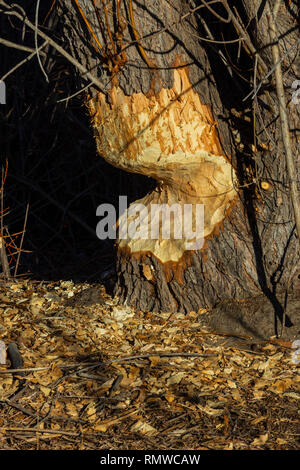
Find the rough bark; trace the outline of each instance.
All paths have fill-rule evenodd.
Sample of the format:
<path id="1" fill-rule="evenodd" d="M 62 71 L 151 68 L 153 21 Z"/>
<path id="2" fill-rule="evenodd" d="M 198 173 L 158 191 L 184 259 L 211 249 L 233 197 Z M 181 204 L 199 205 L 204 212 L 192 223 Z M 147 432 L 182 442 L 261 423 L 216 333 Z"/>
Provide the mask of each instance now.
<path id="1" fill-rule="evenodd" d="M 242 99 L 247 88 L 239 84 L 222 63 L 217 44 L 212 48 L 198 37 L 208 32 L 206 27 L 228 29 L 230 37 L 235 30 L 231 23 L 222 23 L 205 8 L 199 9 L 196 16 L 189 13 L 193 2 L 155 0 L 150 2 L 142 0 L 132 2 L 106 2 L 106 12 L 101 1 L 94 2 L 99 9 L 100 25 L 92 2 L 82 0 L 79 4 L 97 39 L 91 34 L 83 17 L 70 2 L 65 2 L 60 13 L 64 16 L 64 34 L 68 32 L 74 55 L 100 78 L 106 91 L 91 91 L 87 101 L 99 153 L 110 163 L 124 170 L 150 176 L 157 181 L 157 188 L 138 202 L 150 207 L 154 204 L 204 204 L 204 245 L 199 249 L 187 249 L 186 240 L 167 240 L 160 236 L 159 240 L 119 240 L 117 252 L 117 283 L 115 291 L 121 302 L 131 304 L 143 310 L 189 311 L 212 306 L 224 299 L 240 299 L 263 292 L 280 312 L 280 304 L 275 294 L 289 285 L 294 290 L 299 284 L 299 269 L 296 265 L 298 253 L 281 140 L 276 95 L 272 83 L 262 87 L 255 99 L 253 109 L 245 118 Z M 261 50 L 262 61 L 255 68 L 256 81 L 272 68 L 271 49 L 264 8 L 259 2 L 244 0 L 244 9 L 238 9 L 246 24 L 251 20 L 250 36 L 254 45 Z M 295 9 L 283 2 L 281 14 L 290 20 L 278 21 L 278 33 L 284 36 L 281 47 L 290 47 L 300 36 L 293 26 Z M 289 114 L 293 147 L 298 160 L 297 131 L 299 124 L 299 107 L 289 105 Z M 296 46 L 291 58 L 289 54 L 283 62 L 286 73 L 286 86 L 290 87 L 297 74 L 295 61 L 299 50 Z M 239 130 L 244 148 L 237 146 L 233 138 L 233 126 Z M 255 139 L 249 144 L 249 135 L 255 122 Z M 216 5 L 216 11 L 226 18 L 226 10 Z M 243 116 L 246 126 L 233 116 Z M 144 228 L 149 226 L 149 220 L 144 223 Z"/>

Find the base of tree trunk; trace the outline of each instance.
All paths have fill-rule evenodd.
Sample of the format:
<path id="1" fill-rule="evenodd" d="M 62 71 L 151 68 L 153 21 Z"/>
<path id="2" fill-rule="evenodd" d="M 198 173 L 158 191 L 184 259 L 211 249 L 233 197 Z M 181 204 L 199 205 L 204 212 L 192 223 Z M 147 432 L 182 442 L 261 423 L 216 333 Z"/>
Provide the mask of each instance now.
<path id="1" fill-rule="evenodd" d="M 114 292 L 121 302 L 134 306 L 143 311 L 154 311 L 187 312 L 196 311 L 200 308 L 209 308 L 226 299 L 241 299 L 260 294 L 262 290 L 251 246 L 251 238 L 239 238 L 239 234 L 248 232 L 241 217 L 240 200 L 232 209 L 224 221 L 205 241 L 204 247 L 200 250 L 194 251 L 186 251 L 178 262 L 169 262 L 163 263 L 150 252 L 138 253 L 131 253 L 129 249 L 119 247 L 117 253 L 117 281 Z"/>

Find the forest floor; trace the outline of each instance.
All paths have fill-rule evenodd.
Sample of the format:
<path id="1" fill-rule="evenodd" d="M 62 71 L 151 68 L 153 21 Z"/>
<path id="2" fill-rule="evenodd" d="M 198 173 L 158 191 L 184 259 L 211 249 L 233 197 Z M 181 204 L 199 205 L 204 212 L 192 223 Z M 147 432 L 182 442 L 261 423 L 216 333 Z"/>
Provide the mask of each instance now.
<path id="1" fill-rule="evenodd" d="M 121 306 L 107 294 L 102 286 L 69 281 L 53 282 L 27 280 L 0 283 L 0 342 L 2 349 L 0 371 L 0 449 L 43 449 L 48 450 L 87 449 L 126 450 L 183 449 L 198 450 L 213 449 L 240 450 L 299 449 L 300 434 L 299 417 L 300 381 L 298 360 L 290 339 L 272 337 L 267 339 L 254 340 L 250 335 L 210 330 L 201 320 L 210 313 L 203 309 L 189 314 L 143 313 L 126 306 Z M 9 356 L 5 360 L 5 350 L 12 342 L 16 345 L 17 360 Z"/>

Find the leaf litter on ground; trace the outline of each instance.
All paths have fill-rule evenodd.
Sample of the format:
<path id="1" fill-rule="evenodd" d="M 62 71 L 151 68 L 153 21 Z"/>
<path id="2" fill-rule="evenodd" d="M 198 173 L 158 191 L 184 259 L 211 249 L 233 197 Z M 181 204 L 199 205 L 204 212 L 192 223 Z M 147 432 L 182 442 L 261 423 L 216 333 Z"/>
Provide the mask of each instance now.
<path id="1" fill-rule="evenodd" d="M 299 366 L 292 359 L 293 350 L 282 341 L 276 342 L 272 337 L 253 350 L 250 340 L 243 347 L 228 345 L 228 334 L 214 333 L 199 326 L 199 317 L 207 310 L 201 309 L 188 315 L 180 314 L 141 312 L 127 306 L 118 305 L 117 299 L 112 299 L 101 285 L 75 284 L 71 281 L 51 282 L 39 282 L 26 279 L 0 283 L 0 341 L 2 348 L 0 370 L 0 449 L 189 449 L 193 450 L 216 449 L 299 449 L 299 407 L 300 389 Z M 3 343 L 6 347 L 13 342 L 18 345 L 24 364 L 22 378 L 11 366 L 3 351 Z"/>

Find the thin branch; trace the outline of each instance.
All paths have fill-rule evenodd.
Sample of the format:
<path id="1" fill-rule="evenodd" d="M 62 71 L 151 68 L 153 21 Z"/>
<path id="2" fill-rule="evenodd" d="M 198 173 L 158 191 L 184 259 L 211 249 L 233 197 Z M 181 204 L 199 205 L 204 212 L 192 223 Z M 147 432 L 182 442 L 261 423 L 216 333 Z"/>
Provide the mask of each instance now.
<path id="1" fill-rule="evenodd" d="M 26 16 L 24 17 L 19 13 L 17 11 L 11 10 L 11 6 L 7 4 L 2 0 L 0 0 L 0 5 L 3 5 L 8 10 L 6 14 L 17 17 L 20 21 L 34 31 L 37 30 L 37 34 L 49 43 L 59 53 L 63 56 L 73 65 L 88 79 L 96 86 L 98 87 L 103 94 L 107 95 L 107 92 L 103 88 L 102 83 L 90 72 L 79 62 L 72 56 L 67 52 L 52 39 L 50 37 L 40 30 L 32 23 L 28 20 Z"/>
<path id="2" fill-rule="evenodd" d="M 100 50 L 103 50 L 103 48 L 97 37 L 89 23 L 80 6 L 78 2 L 78 0 L 74 0 L 82 18 L 83 18 L 84 21 L 94 40 L 98 46 Z"/>
<path id="3" fill-rule="evenodd" d="M 14 178 L 20 181 L 30 187 L 34 189 L 41 194 L 47 199 L 54 205 L 60 209 L 64 214 L 65 212 L 65 207 L 57 201 L 50 195 L 36 184 L 27 180 L 27 179 L 14 175 Z M 96 236 L 96 232 L 88 225 L 78 216 L 74 213 L 70 211 L 67 211 L 68 215 L 80 225 L 93 236 Z"/>
<path id="4" fill-rule="evenodd" d="M 189 32 L 190 35 L 194 37 L 197 37 L 199 40 L 215 44 L 220 44 L 224 45 L 229 44 L 240 43 L 245 39 L 241 37 L 231 40 L 221 40 L 211 39 L 205 38 L 197 34 Z"/>
<path id="5" fill-rule="evenodd" d="M 128 6 L 129 8 L 129 13 L 132 31 L 134 36 L 140 53 L 143 59 L 150 69 L 154 68 L 153 67 L 153 66 L 140 42 L 140 37 L 138 32 L 136 28 L 134 17 L 132 4 L 132 0 L 129 0 Z"/>
<path id="6" fill-rule="evenodd" d="M 267 72 L 267 66 L 261 57 L 258 53 L 251 40 L 247 32 L 241 24 L 233 13 L 227 2 L 227 0 L 222 0 L 222 2 L 224 6 L 231 18 L 232 22 L 239 32 L 244 39 L 247 46 L 248 46 L 249 50 L 253 56 L 257 55 L 261 66 L 264 72 Z"/>
<path id="7" fill-rule="evenodd" d="M 104 0 L 102 0 L 102 2 L 104 13 L 105 20 L 106 26 L 111 44 L 113 48 L 115 55 L 117 55 L 117 50 L 112 36 L 110 28 L 109 23 L 106 6 Z"/>
<path id="8" fill-rule="evenodd" d="M 133 45 L 138 43 L 139 42 L 141 43 L 149 38 L 152 38 L 169 30 L 171 30 L 184 21 L 199 10 L 205 8 L 205 5 L 201 4 L 201 5 L 189 10 L 190 11 L 180 17 L 180 19 L 169 24 L 160 29 L 139 38 L 139 40 L 134 40 L 127 44 L 121 49 L 120 53 L 124 52 L 127 49 Z M 208 3 L 211 5 L 212 4 L 218 3 L 221 1 L 219 0 L 212 0 Z M 130 22 L 126 21 L 126 25 L 132 26 Z"/>
<path id="9" fill-rule="evenodd" d="M 3 274 L 6 279 L 10 279 L 10 270 L 6 252 L 6 245 L 3 239 L 4 231 L 4 225 L 3 221 L 4 215 L 4 187 L 5 175 L 3 167 L 2 166 L 1 191 L 1 224 L 0 245 L 0 256 Z"/>
<path id="10" fill-rule="evenodd" d="M 76 433 L 72 432 L 59 430 L 43 429 L 39 429 L 35 427 L 34 428 L 26 427 L 2 427 L 2 430 L 14 432 L 27 432 L 42 433 L 47 434 L 62 435 L 71 436 L 75 437 L 80 436 L 80 433 Z"/>
<path id="11" fill-rule="evenodd" d="M 80 94 L 89 88 L 92 84 L 92 82 L 90 82 L 90 83 L 74 93 L 73 94 L 61 99 L 56 101 L 56 103 L 60 103 L 66 101 L 68 101 L 73 98 Z"/>
<path id="12" fill-rule="evenodd" d="M 282 70 L 280 60 L 280 55 L 278 43 L 278 34 L 273 15 L 269 9 L 268 21 L 269 19 L 270 33 L 270 38 L 273 43 L 272 50 L 274 64 L 278 64 L 275 70 L 276 91 L 279 103 L 279 108 L 281 128 L 284 147 L 285 148 L 286 162 L 288 175 L 290 182 L 290 191 L 295 220 L 299 246 L 300 249 L 300 207 L 296 176 L 297 174 L 292 152 L 289 131 L 289 126 L 283 82 Z M 275 16 L 277 15 L 281 0 L 277 0 L 274 10 Z"/>
<path id="13" fill-rule="evenodd" d="M 40 55 L 38 49 L 38 33 L 37 35 L 38 29 L 38 20 L 39 12 L 40 0 L 37 0 L 36 10 L 35 17 L 35 32 L 34 34 L 35 48 L 37 56 L 38 62 L 40 66 L 40 68 L 45 77 L 47 83 L 49 83 L 49 80 L 40 58 Z"/>
<path id="14" fill-rule="evenodd" d="M 27 203 L 25 217 L 24 221 L 23 230 L 21 237 L 20 245 L 19 249 L 16 263 L 14 273 L 14 278 L 17 274 L 18 266 L 19 266 L 20 256 L 22 251 L 22 247 L 24 239 L 25 232 L 26 228 L 28 215 L 29 207 L 29 203 Z"/>
<path id="15" fill-rule="evenodd" d="M 222 22 L 225 23 L 230 23 L 231 21 L 231 16 L 229 12 L 227 10 L 228 15 L 228 19 L 224 18 L 220 15 L 212 8 L 211 7 L 205 0 L 201 0 L 202 4 L 217 18 Z"/>
<path id="16" fill-rule="evenodd" d="M 18 44 L 2 38 L 0 38 L 0 44 L 2 44 L 8 47 L 24 51 L 29 52 L 36 52 L 35 50 L 29 47 L 19 44 Z M 39 54 L 44 56 L 46 55 L 43 51 Z"/>
<path id="17" fill-rule="evenodd" d="M 208 357 L 217 357 L 219 353 L 174 353 L 155 352 L 147 354 L 130 356 L 118 358 L 103 362 L 89 362 L 84 364 L 88 366 L 74 371 L 72 374 L 76 374 L 92 368 L 101 367 L 109 365 L 116 363 L 127 362 L 140 359 L 148 359 L 155 356 L 164 357 L 197 357 L 201 358 Z M 34 368 L 28 368 L 12 369 L 0 370 L 0 374 L 12 374 L 20 372 L 27 372 L 44 371 L 49 369 L 54 366 L 52 365 Z M 83 363 L 75 363 L 73 364 L 55 364 L 55 366 L 61 369 L 68 369 L 83 365 Z"/>
<path id="18" fill-rule="evenodd" d="M 87 370 L 93 369 L 98 367 L 102 367 L 116 363 L 128 362 L 136 360 L 144 359 L 148 359 L 152 357 L 192 357 L 199 358 L 210 357 L 214 357 L 218 356 L 218 353 L 174 353 L 154 352 L 152 353 L 118 358 L 103 362 L 97 362 L 92 365 L 88 366 L 72 372 L 63 377 L 65 378 L 72 375 L 83 372 Z"/>
<path id="19" fill-rule="evenodd" d="M 228 71 L 229 75 L 233 78 L 233 73 L 231 65 L 228 62 L 221 49 L 215 49 L 221 58 L 221 59 Z M 214 38 L 207 24 L 204 19 L 200 16 L 199 15 L 199 19 L 205 30 L 211 41 L 214 42 Z"/>
<path id="20" fill-rule="evenodd" d="M 265 75 L 262 79 L 258 84 L 256 88 L 255 86 L 250 93 L 243 99 L 243 101 L 247 100 L 251 95 L 253 100 L 253 98 L 255 98 L 264 82 L 271 76 L 276 69 L 283 61 L 300 43 L 300 39 L 299 39 L 287 49 L 284 55 L 282 55 L 279 59 L 273 66 L 269 72 L 265 74 Z"/>
<path id="21" fill-rule="evenodd" d="M 107 47 L 107 42 L 104 29 L 98 9 L 96 5 L 95 0 L 92 0 L 93 5 L 96 15 L 98 23 L 101 33 L 102 36 L 106 47 Z"/>
<path id="22" fill-rule="evenodd" d="M 20 62 L 17 64 L 4 75 L 1 78 L 2 82 L 3 81 L 15 71 L 23 65 L 29 61 L 36 55 L 37 51 L 35 49 L 32 53 Z M 38 49 L 38 51 L 42 51 L 40 50 L 45 47 L 48 43 L 48 41 L 45 41 Z"/>

